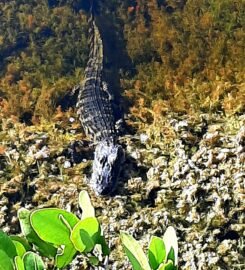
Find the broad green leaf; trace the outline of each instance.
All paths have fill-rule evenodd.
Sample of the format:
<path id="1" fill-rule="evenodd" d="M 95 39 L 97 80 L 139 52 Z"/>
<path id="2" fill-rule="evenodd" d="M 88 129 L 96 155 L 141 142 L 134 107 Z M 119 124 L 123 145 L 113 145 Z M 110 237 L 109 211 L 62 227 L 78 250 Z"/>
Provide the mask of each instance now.
<path id="1" fill-rule="evenodd" d="M 174 266 L 173 261 L 169 260 L 170 261 L 166 261 L 168 262 L 166 263 L 161 264 L 157 270 L 174 270 L 178 269 Z"/>
<path id="2" fill-rule="evenodd" d="M 45 209 L 40 209 L 35 211 L 31 213 L 30 219 L 31 221 L 31 225 L 39 237 L 43 240 L 56 245 L 63 245 L 70 244 L 70 236 L 71 230 L 79 220 L 75 215 L 71 213 L 61 209 L 51 208 L 47 208 Z"/>
<path id="3" fill-rule="evenodd" d="M 60 253 L 56 255 L 55 260 L 55 264 L 58 268 L 62 268 L 68 265 L 73 259 L 77 251 L 74 247 L 72 243 L 70 243 L 63 246 L 62 245 L 62 249 Z"/>
<path id="4" fill-rule="evenodd" d="M 166 257 L 166 252 L 165 245 L 162 239 L 158 237 L 154 236 L 151 239 L 149 246 L 148 253 L 149 262 L 152 269 L 155 270 L 158 268 L 161 263 L 165 261 Z"/>
<path id="5" fill-rule="evenodd" d="M 88 233 L 88 232 L 82 229 L 79 229 L 77 234 L 76 231 L 74 235 L 78 235 L 79 232 L 79 235 L 77 240 L 75 240 L 74 236 L 73 239 L 74 243 L 73 243 L 75 247 L 81 249 L 78 251 L 83 252 L 88 252 L 92 250 L 94 246 L 94 242 L 93 240 Z"/>
<path id="6" fill-rule="evenodd" d="M 134 270 L 151 270 L 150 266 L 148 262 L 147 258 L 142 249 L 138 243 L 133 237 L 128 234 L 124 232 L 121 232 L 120 235 L 126 253 L 129 259 L 132 264 Z"/>
<path id="7" fill-rule="evenodd" d="M 21 257 L 23 256 L 26 251 L 25 247 L 19 242 L 14 240 L 13 241 L 13 242 L 16 248 L 17 255 Z"/>
<path id="8" fill-rule="evenodd" d="M 23 260 L 25 268 L 25 270 L 45 270 L 45 266 L 42 260 L 38 255 L 34 253 L 29 251 L 30 252 L 25 253 L 24 257 L 23 255 Z"/>
<path id="9" fill-rule="evenodd" d="M 100 226 L 97 219 L 93 217 L 89 217 L 78 222 L 73 229 L 72 233 L 71 234 L 71 240 L 77 250 L 81 252 L 89 252 L 93 249 L 95 244 L 99 242 L 101 233 Z"/>
<path id="10" fill-rule="evenodd" d="M 79 205 L 82 210 L 82 219 L 84 219 L 88 217 L 95 217 L 95 211 L 93 206 L 92 206 L 90 198 L 87 192 L 88 191 L 81 191 L 79 194 Z"/>
<path id="11" fill-rule="evenodd" d="M 34 230 L 31 225 L 30 218 L 31 212 L 28 210 L 24 208 L 20 208 L 22 209 L 19 209 L 17 214 L 20 222 L 21 230 L 23 234 L 27 239 L 29 242 L 34 244 L 37 248 L 41 255 L 48 257 L 55 257 L 57 250 L 54 246 L 50 244 L 45 242 L 41 239 L 40 238 Z M 27 247 L 26 250 L 28 250 Z"/>
<path id="12" fill-rule="evenodd" d="M 0 231 L 0 250 L 3 250 L 11 260 L 12 259 L 17 255 L 16 249 L 14 244 L 8 235 L 6 234 L 1 230 Z"/>
<path id="13" fill-rule="evenodd" d="M 21 257 L 20 256 L 16 256 L 14 259 L 15 265 L 16 270 L 25 270 L 24 263 Z"/>
<path id="14" fill-rule="evenodd" d="M 11 260 L 7 254 L 7 253 L 0 249 L 0 270 L 14 270 L 14 268 Z"/>
<path id="15" fill-rule="evenodd" d="M 177 265 L 178 263 L 178 242 L 175 229 L 171 226 L 169 227 L 168 227 L 164 234 L 163 239 L 166 249 L 167 259 L 171 259 L 170 258 L 173 260 L 174 265 Z M 173 251 L 171 251 L 171 246 L 173 249 Z M 174 253 L 174 257 L 173 255 Z M 170 257 L 169 256 L 170 254 Z"/>

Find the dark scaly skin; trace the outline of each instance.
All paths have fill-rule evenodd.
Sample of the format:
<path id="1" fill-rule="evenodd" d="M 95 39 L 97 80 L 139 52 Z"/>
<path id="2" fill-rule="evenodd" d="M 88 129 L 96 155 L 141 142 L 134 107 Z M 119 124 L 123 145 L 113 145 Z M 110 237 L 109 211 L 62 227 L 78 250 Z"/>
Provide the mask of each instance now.
<path id="1" fill-rule="evenodd" d="M 117 144 L 117 132 L 115 126 L 115 119 L 109 94 L 107 90 L 107 84 L 103 80 L 103 44 L 99 30 L 94 20 L 93 12 L 91 8 L 91 15 L 89 19 L 89 42 L 90 50 L 89 59 L 85 71 L 85 75 L 83 83 L 79 88 L 79 91 L 77 105 L 79 118 L 86 134 L 93 139 L 96 144 L 93 166 L 93 171 L 90 183 L 96 193 L 103 195 L 111 193 L 115 189 L 122 162 L 124 158 L 124 153 L 121 145 Z"/>

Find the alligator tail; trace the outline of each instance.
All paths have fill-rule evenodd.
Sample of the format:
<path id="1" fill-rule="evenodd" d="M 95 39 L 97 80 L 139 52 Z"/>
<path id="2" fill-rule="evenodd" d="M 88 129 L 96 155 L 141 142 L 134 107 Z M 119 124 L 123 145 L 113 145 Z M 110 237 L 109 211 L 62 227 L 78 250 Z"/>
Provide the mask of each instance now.
<path id="1" fill-rule="evenodd" d="M 97 62 L 96 63 L 97 66 L 102 66 L 103 64 L 103 44 L 101 36 L 98 28 L 95 21 L 94 10 L 94 6 L 93 1 L 91 1 L 90 14 L 88 21 L 89 30 L 88 33 L 88 40 L 90 51 L 89 55 L 89 59 L 92 59 Z"/>

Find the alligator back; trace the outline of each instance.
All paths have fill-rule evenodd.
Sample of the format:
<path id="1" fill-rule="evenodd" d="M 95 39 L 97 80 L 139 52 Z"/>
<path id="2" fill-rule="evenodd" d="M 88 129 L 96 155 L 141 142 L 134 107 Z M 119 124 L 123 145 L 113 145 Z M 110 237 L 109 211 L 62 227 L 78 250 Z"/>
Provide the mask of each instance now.
<path id="1" fill-rule="evenodd" d="M 115 126 L 115 120 L 109 93 L 108 94 L 107 88 L 107 84 L 103 80 L 103 44 L 99 30 L 95 22 L 94 18 L 93 11 L 91 11 L 91 15 L 88 22 L 89 24 L 89 44 L 90 50 L 89 59 L 85 71 L 85 75 L 83 83 L 80 87 L 79 92 L 77 104 L 79 118 L 85 131 L 88 136 L 92 137 L 94 141 L 100 141 L 109 137 L 114 137 L 116 133 Z"/>

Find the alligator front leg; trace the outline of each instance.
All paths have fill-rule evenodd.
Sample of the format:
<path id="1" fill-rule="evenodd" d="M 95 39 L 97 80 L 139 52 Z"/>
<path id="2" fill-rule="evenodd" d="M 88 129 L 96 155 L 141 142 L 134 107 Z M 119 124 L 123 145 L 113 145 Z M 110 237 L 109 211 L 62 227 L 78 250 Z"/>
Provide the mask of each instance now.
<path id="1" fill-rule="evenodd" d="M 90 144 L 90 142 L 83 140 L 81 141 L 75 141 L 70 144 L 67 149 L 67 153 L 70 160 L 72 164 L 76 164 L 80 163 L 85 159 L 93 159 L 94 146 Z"/>

